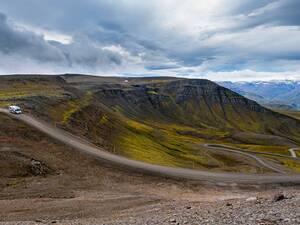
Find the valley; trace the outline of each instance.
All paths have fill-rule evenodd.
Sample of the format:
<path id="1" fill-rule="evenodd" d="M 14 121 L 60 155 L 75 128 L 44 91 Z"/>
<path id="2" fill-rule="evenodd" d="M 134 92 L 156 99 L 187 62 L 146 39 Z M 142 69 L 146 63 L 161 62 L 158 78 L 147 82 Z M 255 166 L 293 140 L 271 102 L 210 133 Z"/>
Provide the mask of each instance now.
<path id="1" fill-rule="evenodd" d="M 214 0 L 206 1 L 154 0 L 150 1 L 130 0 L 25 0 L 0 1 L 0 225 L 300 225 L 300 0 Z"/>
<path id="2" fill-rule="evenodd" d="M 175 78 L 120 78 L 73 75 L 45 76 L 32 75 L 0 76 L 1 93 L 0 98 L 0 224 L 109 224 L 156 224 L 197 223 L 202 220 L 215 224 L 231 224 L 233 220 L 241 224 L 251 220 L 255 224 L 259 224 L 266 220 L 275 221 L 287 217 L 293 222 L 297 221 L 296 206 L 299 202 L 300 163 L 299 158 L 299 122 L 297 118 L 267 109 L 231 91 L 206 80 L 191 80 Z M 25 114 L 13 115 L 7 112 L 7 105 L 20 105 Z M 272 199 L 283 192 L 284 200 L 275 203 Z M 257 212 L 263 208 L 267 209 L 261 218 Z M 273 212 L 279 209 L 282 213 L 274 217 Z M 240 209 L 247 209 L 248 214 Z"/>
<path id="3" fill-rule="evenodd" d="M 263 105 L 270 108 L 275 110 L 290 111 L 299 111 L 300 107 L 300 91 L 299 93 L 300 82 L 296 80 L 286 80 L 281 80 L 266 81 L 232 82 L 220 82 L 219 84 L 232 90 L 248 98 L 258 102 Z"/>
<path id="4" fill-rule="evenodd" d="M 138 172 L 172 178 L 186 179 L 202 181 L 203 182 L 233 184 L 237 183 L 240 184 L 269 184 L 267 183 L 276 184 L 285 183 L 296 184 L 300 183 L 300 176 L 279 176 L 257 175 L 253 176 L 244 174 L 214 173 L 184 169 L 175 169 L 177 168 L 158 166 L 131 160 L 105 152 L 105 150 L 92 145 L 88 141 L 70 134 L 59 129 L 52 127 L 29 116 L 23 115 L 18 115 L 13 117 L 41 131 L 47 135 L 79 151 L 90 155 L 101 161 L 105 161 L 111 164 L 129 169 Z M 241 155 L 256 161 L 254 165 L 259 166 L 279 174 L 286 174 L 287 172 L 282 168 L 273 165 L 258 157 L 239 149 L 235 149 L 222 145 L 209 145 L 205 144 L 203 147 L 207 149 L 212 149 L 214 152 L 219 150 L 236 154 Z M 11 116 L 7 110 L 0 109 L 1 112 Z M 286 156 L 272 154 L 268 153 L 272 156 L 277 157 L 277 156 L 284 157 L 288 157 Z M 231 161 L 230 164 L 236 164 L 235 161 Z"/>
<path id="5" fill-rule="evenodd" d="M 250 156 L 209 151 L 205 144 L 225 145 L 238 149 L 243 149 L 257 153 L 257 157 L 263 158 L 280 167 L 287 169 L 289 173 L 295 173 L 300 171 L 300 167 L 296 158 L 290 156 L 289 149 L 299 147 L 300 137 L 300 128 L 298 120 L 267 109 L 225 88 L 206 80 L 193 80 L 174 78 L 128 78 L 98 77 L 78 75 L 46 76 L 5 76 L 1 77 L 1 90 L 0 103 L 2 107 L 12 104 L 17 104 L 22 106 L 26 112 L 51 124 L 90 141 L 97 146 L 109 152 L 131 159 L 164 166 L 187 168 L 217 172 L 274 173 L 272 169 L 260 165 Z"/>

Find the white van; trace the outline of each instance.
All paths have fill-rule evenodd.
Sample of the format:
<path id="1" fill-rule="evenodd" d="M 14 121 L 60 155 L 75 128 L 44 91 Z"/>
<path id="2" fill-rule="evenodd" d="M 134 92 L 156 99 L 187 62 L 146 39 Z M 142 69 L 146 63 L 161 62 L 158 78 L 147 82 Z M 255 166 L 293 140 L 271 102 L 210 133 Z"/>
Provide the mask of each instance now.
<path id="1" fill-rule="evenodd" d="M 18 106 L 9 106 L 9 112 L 13 114 L 21 114 L 22 112 L 21 108 Z"/>

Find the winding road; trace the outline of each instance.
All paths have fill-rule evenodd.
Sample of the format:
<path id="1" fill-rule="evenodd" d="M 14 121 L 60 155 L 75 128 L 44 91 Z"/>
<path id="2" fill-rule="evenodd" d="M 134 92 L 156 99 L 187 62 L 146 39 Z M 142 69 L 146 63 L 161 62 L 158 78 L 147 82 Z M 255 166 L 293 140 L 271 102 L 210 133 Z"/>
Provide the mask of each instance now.
<path id="1" fill-rule="evenodd" d="M 296 156 L 296 151 L 300 151 L 300 148 L 293 148 L 289 149 L 291 156 L 280 154 L 275 153 L 261 152 L 248 150 L 244 149 L 234 148 L 230 146 L 219 144 L 205 144 L 202 146 L 212 148 L 219 148 L 228 150 L 232 150 L 236 152 L 238 151 L 242 153 L 248 153 L 252 155 L 254 154 L 268 155 L 272 156 L 285 158 L 292 159 L 296 160 L 300 162 L 300 158 Z"/>
<path id="2" fill-rule="evenodd" d="M 0 109 L 0 113 L 4 113 L 37 129 L 51 137 L 79 151 L 93 156 L 101 161 L 115 165 L 118 167 L 129 169 L 133 171 L 166 177 L 181 179 L 187 179 L 194 180 L 222 185 L 251 184 L 288 184 L 300 184 L 300 175 L 293 174 L 289 175 L 283 174 L 253 174 L 231 173 L 220 172 L 220 173 L 195 170 L 190 169 L 176 168 L 155 165 L 129 159 L 109 153 L 103 149 L 94 145 L 89 142 L 60 129 L 54 127 L 31 116 L 26 114 L 16 115 L 11 114 L 5 109 Z"/>
<path id="3" fill-rule="evenodd" d="M 239 151 L 231 149 L 229 146 L 224 145 L 208 144 L 204 144 L 203 146 L 209 149 L 211 149 L 215 151 L 220 151 L 229 152 L 235 154 L 243 155 L 253 159 L 259 164 L 266 168 L 278 173 L 285 174 L 286 174 L 286 171 L 285 171 L 280 168 L 274 166 L 259 157 L 258 157 L 252 153 L 248 153 L 243 151 Z"/>

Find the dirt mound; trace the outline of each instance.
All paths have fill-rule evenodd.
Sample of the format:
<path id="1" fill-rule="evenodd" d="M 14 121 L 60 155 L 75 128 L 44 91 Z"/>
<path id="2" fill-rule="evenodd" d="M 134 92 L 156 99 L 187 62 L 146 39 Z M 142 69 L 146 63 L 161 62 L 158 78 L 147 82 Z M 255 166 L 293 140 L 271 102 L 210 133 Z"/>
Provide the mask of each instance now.
<path id="1" fill-rule="evenodd" d="M 16 151 L 0 151 L 0 177 L 14 178 L 17 177 L 38 176 L 45 176 L 49 174 L 53 174 L 55 172 L 44 163 L 40 161 L 34 159 Z"/>

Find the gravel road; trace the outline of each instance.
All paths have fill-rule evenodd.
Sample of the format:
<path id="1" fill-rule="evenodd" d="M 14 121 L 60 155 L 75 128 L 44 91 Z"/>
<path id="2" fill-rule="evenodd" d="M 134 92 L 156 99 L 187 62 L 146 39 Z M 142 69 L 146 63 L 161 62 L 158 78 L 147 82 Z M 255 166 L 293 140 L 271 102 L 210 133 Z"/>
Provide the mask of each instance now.
<path id="1" fill-rule="evenodd" d="M 220 145 L 212 144 L 214 145 L 207 144 L 203 145 L 203 146 L 211 150 L 216 151 L 220 151 L 229 152 L 231 153 L 243 155 L 253 159 L 259 164 L 266 168 L 267 168 L 275 172 L 283 174 L 286 174 L 286 170 L 285 172 L 283 169 L 276 167 L 273 165 L 272 165 L 265 160 L 251 153 L 243 152 L 245 151 L 234 150 L 228 146 L 224 145 Z"/>

